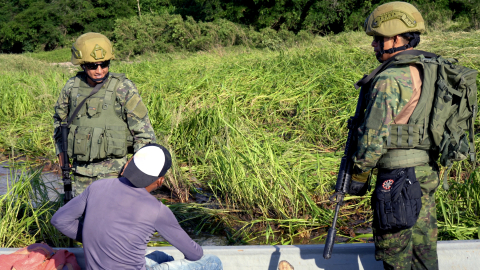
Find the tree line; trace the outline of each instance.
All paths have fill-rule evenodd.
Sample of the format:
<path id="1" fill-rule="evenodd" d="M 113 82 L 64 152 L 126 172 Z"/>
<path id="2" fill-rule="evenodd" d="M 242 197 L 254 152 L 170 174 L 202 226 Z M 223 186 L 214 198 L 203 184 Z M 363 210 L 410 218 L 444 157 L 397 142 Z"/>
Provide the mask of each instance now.
<path id="1" fill-rule="evenodd" d="M 117 26 L 126 22 L 146 17 L 152 20 L 165 20 L 173 17 L 197 23 L 216 23 L 222 25 L 219 21 L 227 21 L 238 25 L 242 28 L 260 32 L 264 29 L 270 29 L 274 31 L 289 31 L 295 34 L 305 31 L 311 34 L 325 34 L 362 29 L 365 18 L 376 6 L 390 1 L 382 0 L 232 0 L 126 0 L 122 1 L 110 0 L 0 0 L 0 53 L 20 53 L 30 51 L 50 50 L 71 45 L 76 36 L 89 31 L 102 32 L 115 41 L 118 37 L 114 32 Z M 406 1 L 415 5 L 422 13 L 430 29 L 441 28 L 445 30 L 467 30 L 479 28 L 480 14 L 480 0 L 418 0 L 416 1 Z"/>

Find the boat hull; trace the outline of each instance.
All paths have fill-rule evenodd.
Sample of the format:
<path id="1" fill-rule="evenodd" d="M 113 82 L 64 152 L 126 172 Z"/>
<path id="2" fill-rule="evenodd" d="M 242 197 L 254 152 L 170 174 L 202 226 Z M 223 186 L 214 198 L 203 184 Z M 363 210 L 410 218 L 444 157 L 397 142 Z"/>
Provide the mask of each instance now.
<path id="1" fill-rule="evenodd" d="M 328 260 L 323 259 L 323 245 L 315 245 L 255 246 L 209 246 L 203 247 L 205 254 L 213 254 L 218 256 L 221 260 L 225 270 L 249 269 L 254 270 L 276 270 L 280 260 L 288 260 L 296 269 L 302 270 L 317 269 L 339 270 L 350 269 L 366 270 L 375 269 L 383 269 L 382 262 L 374 259 L 374 244 L 336 244 L 333 251 L 332 258 Z M 480 240 L 470 240 L 466 241 L 438 241 L 438 251 L 439 263 L 440 269 L 476 269 L 480 263 Z M 183 259 L 183 254 L 173 247 L 154 247 L 146 249 L 148 253 L 158 250 L 171 254 L 175 259 Z M 85 260 L 82 248 L 68 248 L 68 250 L 74 253 L 82 269 L 85 269 Z M 0 250 L 0 254 L 9 254 L 18 249 L 4 248 Z"/>

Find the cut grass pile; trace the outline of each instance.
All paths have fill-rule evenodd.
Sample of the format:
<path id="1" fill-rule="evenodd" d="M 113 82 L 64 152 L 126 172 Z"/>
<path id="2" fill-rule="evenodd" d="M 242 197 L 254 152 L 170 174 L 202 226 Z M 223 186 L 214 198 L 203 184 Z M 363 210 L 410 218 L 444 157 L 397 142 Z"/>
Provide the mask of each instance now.
<path id="1" fill-rule="evenodd" d="M 167 146 L 173 154 L 174 162 L 172 170 L 168 175 L 167 185 L 183 203 L 191 196 L 212 190 L 218 206 L 235 212 L 237 224 L 221 219 L 247 242 L 260 236 L 267 243 L 294 243 L 297 238 L 321 238 L 333 215 L 332 207 L 327 201 L 335 183 L 337 170 L 346 138 L 346 120 L 353 114 L 358 96 L 352 84 L 378 65 L 370 45 L 371 39 L 362 33 L 344 33 L 339 35 L 317 38 L 311 43 L 280 51 L 258 50 L 244 47 L 222 48 L 209 52 L 146 55 L 138 58 L 132 63 L 112 62 L 111 71 L 125 73 L 137 86 L 147 106 L 159 142 Z M 50 65 L 38 59 L 45 56 L 0 55 L 0 148 L 6 152 L 20 152 L 32 157 L 45 156 L 54 159 L 52 128 L 53 105 L 67 79 L 73 75 L 68 69 Z M 451 173 L 452 188 L 447 192 L 439 191 L 437 196 L 440 231 L 440 239 L 470 239 L 478 237 L 480 222 L 478 216 L 480 180 L 474 173 L 471 184 L 466 182 L 462 173 L 466 164 L 459 164 Z M 422 37 L 420 49 L 458 58 L 463 65 L 480 69 L 480 57 L 477 48 L 480 41 L 480 32 L 464 33 L 431 33 Z M 347 197 L 349 203 L 342 210 L 340 234 L 353 241 L 362 241 L 355 227 L 364 227 L 372 219 L 368 196 L 360 198 Z"/>

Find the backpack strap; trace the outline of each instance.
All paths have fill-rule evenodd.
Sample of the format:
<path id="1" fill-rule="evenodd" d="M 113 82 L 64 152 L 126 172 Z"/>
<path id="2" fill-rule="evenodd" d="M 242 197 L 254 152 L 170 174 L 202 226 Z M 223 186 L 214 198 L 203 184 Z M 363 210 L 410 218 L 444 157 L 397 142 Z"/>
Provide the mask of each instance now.
<path id="1" fill-rule="evenodd" d="M 438 57 L 438 55 L 424 51 L 418 50 L 407 50 L 401 52 L 397 54 L 385 61 L 373 71 L 368 75 L 366 75 L 354 85 L 356 89 L 357 89 L 371 81 L 376 75 L 384 70 L 389 67 L 391 63 L 395 60 L 398 60 L 397 57 L 403 55 L 409 55 L 418 56 L 423 55 L 426 57 L 433 58 Z"/>

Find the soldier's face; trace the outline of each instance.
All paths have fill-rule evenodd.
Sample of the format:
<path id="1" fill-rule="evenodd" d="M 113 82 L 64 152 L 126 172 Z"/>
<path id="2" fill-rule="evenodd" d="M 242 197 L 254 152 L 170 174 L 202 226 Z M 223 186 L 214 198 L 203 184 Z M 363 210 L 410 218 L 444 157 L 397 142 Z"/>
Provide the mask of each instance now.
<path id="1" fill-rule="evenodd" d="M 381 46 L 381 42 L 379 41 L 379 37 L 375 37 L 371 44 L 372 47 L 374 47 L 374 51 L 376 55 L 376 58 L 381 62 L 385 61 L 392 57 L 393 56 L 399 52 L 395 52 L 391 54 L 387 53 L 381 54 L 380 53 L 382 49 Z M 384 42 L 383 50 L 385 51 L 392 48 L 404 46 L 404 40 L 398 36 L 393 36 L 395 37 L 383 37 L 383 44 Z"/>
<path id="2" fill-rule="evenodd" d="M 103 66 L 101 65 L 105 66 L 105 64 L 103 64 L 103 62 L 97 62 L 93 63 L 89 63 L 84 65 L 84 69 L 87 74 L 91 77 L 95 79 L 99 79 L 103 78 L 107 74 L 109 70 L 109 66 L 107 64 L 106 67 L 101 67 Z"/>

